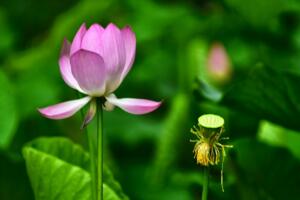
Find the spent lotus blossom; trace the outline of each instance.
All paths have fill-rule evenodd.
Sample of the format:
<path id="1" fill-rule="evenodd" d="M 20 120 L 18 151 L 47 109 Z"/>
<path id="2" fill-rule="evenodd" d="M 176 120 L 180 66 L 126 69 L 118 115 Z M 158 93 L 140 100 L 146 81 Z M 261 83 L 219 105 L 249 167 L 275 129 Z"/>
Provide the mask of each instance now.
<path id="1" fill-rule="evenodd" d="M 161 103 L 145 99 L 127 98 L 117 98 L 114 92 L 120 85 L 130 70 L 134 62 L 136 47 L 136 38 L 134 33 L 128 25 L 121 30 L 115 25 L 111 23 L 105 28 L 98 24 L 92 24 L 88 30 L 84 23 L 77 32 L 72 42 L 64 41 L 59 60 L 60 71 L 63 79 L 68 86 L 86 95 L 85 97 L 78 99 L 64 102 L 44 108 L 38 110 L 44 116 L 51 119 L 62 119 L 67 118 L 73 115 L 91 101 L 89 112 L 85 120 L 87 124 L 93 117 L 95 113 L 95 109 L 96 99 L 102 99 L 104 109 L 110 110 L 116 106 L 131 114 L 145 114 L 153 111 L 159 107 Z"/>

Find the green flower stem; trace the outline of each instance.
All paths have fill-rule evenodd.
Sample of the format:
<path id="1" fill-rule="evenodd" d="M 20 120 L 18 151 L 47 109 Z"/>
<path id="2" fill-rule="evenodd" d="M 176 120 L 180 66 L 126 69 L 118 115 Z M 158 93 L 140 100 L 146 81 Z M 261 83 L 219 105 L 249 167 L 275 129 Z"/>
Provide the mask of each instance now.
<path id="1" fill-rule="evenodd" d="M 97 200 L 103 200 L 103 112 L 102 105 L 100 101 L 97 101 L 97 124 L 97 157 L 98 155 L 97 164 Z"/>
<path id="2" fill-rule="evenodd" d="M 95 150 L 93 142 L 92 133 L 88 133 L 87 130 L 87 128 L 85 128 L 88 140 L 88 143 L 90 155 L 90 162 L 92 185 L 92 195 L 94 200 L 96 200 L 96 159 Z"/>
<path id="3" fill-rule="evenodd" d="M 84 133 L 85 134 L 87 138 L 89 151 L 90 155 L 90 170 L 92 182 L 91 186 L 92 198 L 94 200 L 96 200 L 96 189 L 97 191 L 96 184 L 96 158 L 95 151 L 92 134 L 88 132 L 88 128 L 87 127 L 83 129 Z M 83 122 L 84 118 L 84 113 L 82 108 L 80 111 L 80 112 L 82 120 Z M 77 94 L 78 98 L 82 98 L 82 96 L 78 91 Z"/>
<path id="4" fill-rule="evenodd" d="M 209 167 L 207 166 L 208 167 L 204 167 L 204 176 L 203 185 L 202 196 L 202 200 L 207 200 L 208 193 L 209 177 Z"/>

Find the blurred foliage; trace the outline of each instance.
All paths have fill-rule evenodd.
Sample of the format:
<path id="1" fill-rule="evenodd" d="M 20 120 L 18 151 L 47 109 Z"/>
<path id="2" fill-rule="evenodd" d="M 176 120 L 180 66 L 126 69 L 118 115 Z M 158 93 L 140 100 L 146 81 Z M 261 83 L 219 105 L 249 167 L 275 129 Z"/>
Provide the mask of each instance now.
<path id="1" fill-rule="evenodd" d="M 65 85 L 59 73 L 58 58 L 61 45 L 64 38 L 71 40 L 79 26 L 85 21 L 88 25 L 96 22 L 105 26 L 111 21 L 121 27 L 130 24 L 137 35 L 137 54 L 133 68 L 117 92 L 117 96 L 144 98 L 163 100 L 163 107 L 147 116 L 132 116 L 117 109 L 104 113 L 105 130 L 106 192 L 110 199 L 166 200 L 173 199 L 183 200 L 200 199 L 202 184 L 202 167 L 196 164 L 192 154 L 193 144 L 188 141 L 193 138 L 189 130 L 202 113 L 217 113 L 225 118 L 226 134 L 236 146 L 228 152 L 224 173 L 225 194 L 220 191 L 220 166 L 211 169 L 209 199 L 287 199 L 298 199 L 300 144 L 298 116 L 300 111 L 298 87 L 300 83 L 300 2 L 296 0 L 214 0 L 190 1 L 145 0 L 109 1 L 85 0 L 68 1 L 6 0 L 0 2 L 0 98 L 0 199 L 44 199 L 43 195 L 61 195 L 68 199 L 76 192 L 84 199 L 88 199 L 90 175 L 87 168 L 89 156 L 83 148 L 87 149 L 84 132 L 80 130 L 81 119 L 79 114 L 67 120 L 53 121 L 41 117 L 36 109 L 41 107 L 77 97 L 76 92 Z M 216 84 L 207 73 L 207 58 L 210 47 L 215 41 L 223 44 L 232 63 L 232 76 L 226 84 Z M 79 187 L 71 193 L 66 192 L 75 185 Z M 95 132 L 95 127 L 90 126 L 89 133 Z M 70 179 L 68 187 L 63 184 Z M 41 136 L 49 137 L 36 139 Z"/>
<path id="2" fill-rule="evenodd" d="M 236 142 L 235 147 L 239 149 L 237 152 L 237 162 L 244 184 L 248 185 L 246 191 L 240 190 L 246 192 L 245 197 L 246 198 L 252 197 L 254 199 L 285 199 L 287 194 L 292 197 L 296 197 L 298 194 L 297 183 L 300 177 L 299 173 L 296 172 L 299 168 L 299 161 L 284 149 L 276 148 L 263 144 L 252 139 L 244 139 Z"/>
<path id="3" fill-rule="evenodd" d="M 300 81 L 300 76 L 289 72 L 285 73 L 268 67 L 257 66 L 250 72 L 249 77 L 235 85 L 226 92 L 223 99 L 224 104 L 237 108 L 242 111 L 267 119 L 294 129 L 300 129 L 297 117 L 300 113 L 299 103 L 300 97 L 297 85 Z"/>
<path id="4" fill-rule="evenodd" d="M 18 119 L 17 109 L 15 96 L 14 91 L 14 86 L 2 71 L 0 71 L 0 79 L 1 91 L 2 91 L 0 95 L 0 108 L 3 114 L 1 115 L 0 116 L 0 125 L 1 129 L 0 140 L 0 149 L 6 149 L 10 144 L 13 137 Z"/>

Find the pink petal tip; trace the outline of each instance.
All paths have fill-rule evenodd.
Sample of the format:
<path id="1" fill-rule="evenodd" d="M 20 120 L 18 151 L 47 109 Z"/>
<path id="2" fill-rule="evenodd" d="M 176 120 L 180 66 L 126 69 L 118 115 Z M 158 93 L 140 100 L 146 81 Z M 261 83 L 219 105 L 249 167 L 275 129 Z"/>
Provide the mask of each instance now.
<path id="1" fill-rule="evenodd" d="M 125 111 L 129 113 L 138 115 L 145 114 L 149 113 L 157 109 L 161 104 L 161 102 L 158 102 L 145 99 L 124 98 L 118 99 L 116 98 L 111 95 L 107 97 L 106 96 L 107 101 L 117 106 Z"/>

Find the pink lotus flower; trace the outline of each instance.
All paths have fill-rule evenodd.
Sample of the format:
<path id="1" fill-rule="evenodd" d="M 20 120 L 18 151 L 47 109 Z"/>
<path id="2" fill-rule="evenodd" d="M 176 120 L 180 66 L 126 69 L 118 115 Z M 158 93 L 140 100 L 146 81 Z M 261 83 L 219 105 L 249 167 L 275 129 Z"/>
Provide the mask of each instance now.
<path id="1" fill-rule="evenodd" d="M 226 83 L 229 79 L 230 81 L 232 71 L 230 57 L 229 57 L 225 48 L 222 43 L 215 43 L 211 46 L 207 60 L 207 68 L 209 76 L 216 82 L 221 84 Z"/>
<path id="2" fill-rule="evenodd" d="M 112 23 L 105 28 L 97 24 L 93 24 L 87 31 L 85 24 L 81 26 L 74 38 L 71 45 L 66 39 L 63 45 L 59 62 L 61 75 L 65 82 L 71 87 L 88 96 L 79 99 L 68 101 L 44 108 L 39 109 L 39 112 L 47 118 L 56 119 L 62 119 L 70 117 L 91 101 L 90 116 L 84 120 L 89 121 L 93 118 L 95 111 L 95 99 L 101 97 L 106 100 L 104 108 L 110 109 L 115 105 L 127 112 L 134 114 L 143 114 L 151 112 L 158 108 L 161 103 L 144 99 L 124 98 L 117 98 L 113 93 L 120 85 L 131 68 L 134 61 L 136 46 L 136 38 L 130 27 L 127 26 L 121 30 Z"/>

